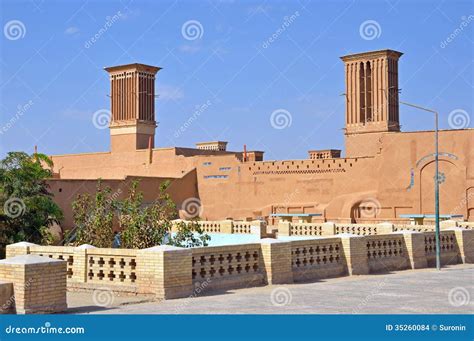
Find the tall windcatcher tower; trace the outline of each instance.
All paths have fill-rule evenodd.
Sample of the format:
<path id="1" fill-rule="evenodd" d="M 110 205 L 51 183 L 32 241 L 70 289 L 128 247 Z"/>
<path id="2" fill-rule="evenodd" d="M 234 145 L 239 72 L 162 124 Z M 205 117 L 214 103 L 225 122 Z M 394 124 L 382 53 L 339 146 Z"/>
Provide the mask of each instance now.
<path id="1" fill-rule="evenodd" d="M 400 132 L 398 86 L 398 61 L 402 53 L 389 49 L 348 55 L 341 58 L 345 64 L 346 104 L 345 127 L 347 156 L 364 156 L 373 154 L 374 150 L 370 145 L 370 140 L 374 140 L 378 137 L 373 134 L 363 137 L 353 136 L 369 133 Z M 353 144 L 363 144 L 358 146 Z"/>
<path id="2" fill-rule="evenodd" d="M 137 63 L 110 67 L 104 69 L 109 73 L 111 82 L 111 119 L 110 123 L 111 145 L 111 152 L 117 152 L 130 151 L 148 148 L 149 146 L 154 147 L 154 140 L 156 124 L 155 117 L 155 75 L 162 68 Z"/>

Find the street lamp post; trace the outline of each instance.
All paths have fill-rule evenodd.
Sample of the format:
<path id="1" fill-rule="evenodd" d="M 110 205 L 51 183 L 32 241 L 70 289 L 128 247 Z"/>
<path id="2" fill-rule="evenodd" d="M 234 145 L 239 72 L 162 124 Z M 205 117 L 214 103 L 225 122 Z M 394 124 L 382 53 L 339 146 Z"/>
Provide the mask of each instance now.
<path id="1" fill-rule="evenodd" d="M 402 104 L 425 111 L 430 112 L 435 114 L 435 175 L 434 179 L 435 195 L 435 228 L 436 250 L 436 267 L 439 271 L 441 269 L 440 252 L 440 241 L 439 206 L 439 160 L 438 141 L 439 143 L 438 135 L 439 131 L 438 126 L 438 112 L 433 110 L 409 103 L 401 101 L 398 101 Z"/>

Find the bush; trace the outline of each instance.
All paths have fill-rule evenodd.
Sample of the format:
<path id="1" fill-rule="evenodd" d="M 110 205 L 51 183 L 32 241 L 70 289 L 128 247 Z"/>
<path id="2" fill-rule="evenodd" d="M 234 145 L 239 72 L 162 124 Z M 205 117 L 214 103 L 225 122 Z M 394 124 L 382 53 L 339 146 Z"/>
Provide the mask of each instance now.
<path id="1" fill-rule="evenodd" d="M 53 240 L 49 228 L 53 223 L 59 223 L 63 216 L 61 209 L 54 201 L 46 180 L 52 177 L 52 161 L 48 156 L 36 153 L 32 155 L 21 152 L 9 152 L 5 158 L 0 161 L 0 205 L 1 209 L 0 216 L 0 246 L 21 241 L 51 244 Z"/>
<path id="2" fill-rule="evenodd" d="M 84 244 L 90 244 L 99 247 L 107 248 L 112 246 L 113 239 L 114 235 L 113 230 L 114 206 L 114 200 L 111 195 L 111 191 L 110 187 L 103 188 L 101 181 L 99 180 L 97 185 L 97 189 L 93 198 L 87 193 L 78 195 L 72 205 L 73 209 L 73 217 L 75 222 L 77 234 L 75 244 L 79 245 Z"/>
<path id="3" fill-rule="evenodd" d="M 123 201 L 113 198 L 110 187 L 103 189 L 99 181 L 94 201 L 89 194 L 79 195 L 73 204 L 74 220 L 78 232 L 75 244 L 91 244 L 98 247 L 110 247 L 114 243 L 113 222 L 116 216 L 120 229 L 120 247 L 141 249 L 164 244 L 185 247 L 206 246 L 210 238 L 200 227 L 196 222 L 182 222 L 175 224 L 177 231 L 173 237 L 171 231 L 172 231 L 173 220 L 178 218 L 178 211 L 167 190 L 170 185 L 169 181 L 165 182 L 160 185 L 158 196 L 154 202 L 147 204 L 143 202 L 143 193 L 138 190 L 139 180 L 131 183 L 127 196 Z"/>

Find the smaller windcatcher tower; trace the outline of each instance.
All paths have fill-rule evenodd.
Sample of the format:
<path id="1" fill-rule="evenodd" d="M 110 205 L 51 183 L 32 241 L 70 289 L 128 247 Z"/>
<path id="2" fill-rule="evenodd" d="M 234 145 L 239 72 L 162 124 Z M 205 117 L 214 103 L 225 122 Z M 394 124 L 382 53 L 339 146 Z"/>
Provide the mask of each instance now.
<path id="1" fill-rule="evenodd" d="M 110 122 L 111 152 L 125 152 L 154 147 L 155 130 L 156 126 L 155 115 L 155 75 L 162 68 L 136 63 L 110 67 L 104 69 L 110 74 L 111 88 L 111 118 Z"/>
<path id="2" fill-rule="evenodd" d="M 380 50 L 343 56 L 341 58 L 345 64 L 346 102 L 346 134 L 372 132 L 400 131 L 399 116 L 398 79 L 398 61 L 402 53 L 392 50 Z"/>
<path id="3" fill-rule="evenodd" d="M 400 132 L 399 107 L 398 71 L 398 61 L 403 53 L 387 49 L 385 50 L 373 51 L 348 55 L 341 57 L 345 65 L 346 108 L 345 121 L 345 135 L 346 157 L 355 157 L 374 156 L 381 148 L 382 136 L 388 132 Z"/>

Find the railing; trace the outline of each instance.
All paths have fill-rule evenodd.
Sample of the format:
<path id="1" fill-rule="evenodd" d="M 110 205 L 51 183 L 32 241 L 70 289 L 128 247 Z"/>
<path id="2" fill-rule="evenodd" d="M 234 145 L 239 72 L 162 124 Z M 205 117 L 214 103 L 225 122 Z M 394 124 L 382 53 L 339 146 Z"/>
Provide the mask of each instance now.
<path id="1" fill-rule="evenodd" d="M 137 277 L 137 251 L 132 249 L 100 249 L 90 249 L 87 254 L 86 273 L 86 282 L 88 283 L 114 285 L 136 286 Z"/>
<path id="2" fill-rule="evenodd" d="M 239 245 L 212 247 L 204 247 L 192 249 L 192 279 L 195 286 L 207 281 L 209 287 L 221 289 L 262 284 L 264 280 L 262 272 L 261 255 L 260 244 L 243 244 Z"/>
<path id="3" fill-rule="evenodd" d="M 252 223 L 250 222 L 235 222 L 235 220 L 232 224 L 232 233 L 241 234 L 249 234 L 251 233 L 251 229 Z"/>
<path id="4" fill-rule="evenodd" d="M 442 263 L 447 264 L 455 264 L 459 262 L 459 254 L 455 236 L 454 232 L 450 231 L 442 231 L 440 237 L 440 247 L 441 259 Z M 436 259 L 436 239 L 434 231 L 433 233 L 426 233 L 424 239 L 425 251 L 425 255 L 427 259 L 428 266 L 434 266 Z"/>
<path id="5" fill-rule="evenodd" d="M 474 229 L 474 222 L 458 222 L 457 224 L 458 226 L 463 228 Z"/>
<path id="6" fill-rule="evenodd" d="M 335 228 L 335 232 L 336 234 L 347 233 L 366 236 L 364 235 L 376 235 L 377 233 L 377 225 L 371 224 L 373 225 L 367 224 L 336 224 Z"/>
<path id="7" fill-rule="evenodd" d="M 311 279 L 340 276 L 345 273 L 345 262 L 342 253 L 342 247 L 340 238 L 326 238 L 320 239 L 294 241 L 291 242 L 291 253 L 293 277 L 295 281 L 303 281 Z"/>
<path id="8" fill-rule="evenodd" d="M 13 244 L 7 247 L 7 257 L 13 257 L 18 255 L 33 254 L 67 261 L 67 282 L 70 289 L 90 290 L 105 287 L 113 291 L 159 295 L 163 297 L 185 297 L 191 294 L 193 289 L 205 283 L 207 287 L 215 289 L 229 289 L 261 285 L 265 283 L 283 283 L 356 274 L 366 275 L 375 272 L 402 270 L 410 267 L 417 268 L 414 264 L 421 264 L 420 267 L 433 266 L 435 262 L 435 232 L 422 233 L 393 233 L 364 236 L 337 235 L 333 236 L 289 241 L 265 240 L 258 243 L 184 249 L 168 246 L 161 246 L 145 250 L 96 248 L 89 246 L 74 247 L 50 246 L 39 246 L 26 243 Z M 474 263 L 474 230 L 455 229 L 441 231 L 441 264 L 464 263 Z M 367 231 L 356 231 L 362 234 Z"/>
<path id="9" fill-rule="evenodd" d="M 393 228 L 394 232 L 397 232 L 405 230 L 405 231 L 424 232 L 430 232 L 435 230 L 435 226 L 433 225 L 421 225 L 403 224 L 395 224 Z"/>
<path id="10" fill-rule="evenodd" d="M 217 233 L 221 232 L 221 222 L 219 221 L 198 221 L 199 226 L 207 233 Z"/>
<path id="11" fill-rule="evenodd" d="M 225 233 L 232 234 L 230 233 L 239 234 L 248 234 L 252 233 L 251 226 L 256 226 L 260 227 L 263 223 L 259 221 L 241 221 L 224 220 L 220 221 L 195 221 L 202 228 L 204 232 L 209 233 Z M 173 231 L 175 230 L 178 222 L 183 222 L 186 224 L 190 223 L 190 221 L 183 220 L 173 221 Z"/>
<path id="12" fill-rule="evenodd" d="M 30 253 L 35 255 L 44 256 L 54 259 L 59 259 L 63 260 L 67 262 L 67 278 L 69 279 L 73 278 L 74 274 L 74 247 L 52 246 L 35 246 L 30 248 Z"/>
<path id="13" fill-rule="evenodd" d="M 409 265 L 409 260 L 405 245 L 403 235 L 391 234 L 393 235 L 380 235 L 367 237 L 366 248 L 369 268 L 371 272 L 380 272 L 398 270 L 406 269 Z"/>
<path id="14" fill-rule="evenodd" d="M 290 235 L 301 236 L 319 236 L 323 235 L 322 228 L 322 224 L 320 223 L 291 223 L 290 228 Z"/>

